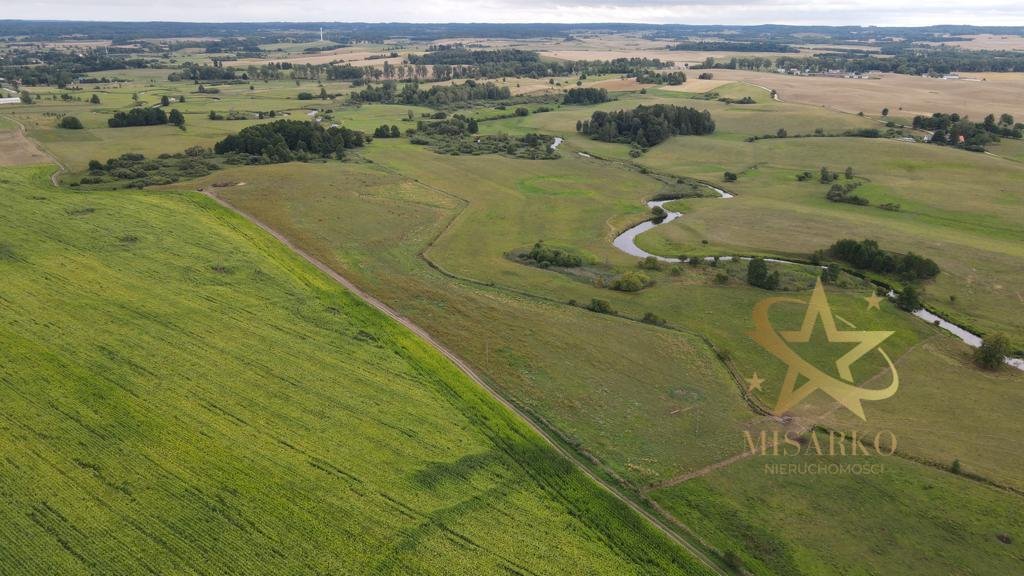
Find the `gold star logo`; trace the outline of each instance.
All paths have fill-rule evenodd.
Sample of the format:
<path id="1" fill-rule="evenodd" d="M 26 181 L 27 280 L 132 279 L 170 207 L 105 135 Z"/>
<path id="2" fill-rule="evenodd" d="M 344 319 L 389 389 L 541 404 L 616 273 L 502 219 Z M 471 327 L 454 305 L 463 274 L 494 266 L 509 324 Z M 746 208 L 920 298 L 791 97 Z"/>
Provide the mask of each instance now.
<path id="1" fill-rule="evenodd" d="M 746 379 L 749 385 L 748 392 L 751 392 L 755 390 L 762 390 L 762 384 L 766 381 L 759 377 L 756 370 L 753 375 L 750 379 Z"/>
<path id="2" fill-rule="evenodd" d="M 755 329 L 751 335 L 762 347 L 787 364 L 787 371 L 779 398 L 773 412 L 779 415 L 790 409 L 817 389 L 824 391 L 860 418 L 866 419 L 860 402 L 886 399 L 898 390 L 899 380 L 895 367 L 880 345 L 894 333 L 886 331 L 841 330 L 837 327 L 822 284 L 819 279 L 809 301 L 800 329 L 793 331 L 776 331 L 770 324 L 768 313 L 772 305 L 783 302 L 805 304 L 802 300 L 786 297 L 773 297 L 764 299 L 755 306 L 753 314 Z M 788 344 L 809 342 L 815 327 L 819 320 L 829 343 L 854 343 L 855 347 L 836 361 L 836 368 L 841 380 L 827 374 L 797 355 Z M 873 349 L 878 350 L 887 363 L 892 373 L 891 385 L 883 389 L 865 389 L 854 386 L 851 365 Z M 807 382 L 797 390 L 795 386 L 799 376 L 806 378 Z"/>
<path id="3" fill-rule="evenodd" d="M 867 302 L 868 306 L 868 310 L 874 309 L 876 310 L 880 310 L 880 303 L 885 299 L 874 292 L 872 294 L 864 298 Z"/>

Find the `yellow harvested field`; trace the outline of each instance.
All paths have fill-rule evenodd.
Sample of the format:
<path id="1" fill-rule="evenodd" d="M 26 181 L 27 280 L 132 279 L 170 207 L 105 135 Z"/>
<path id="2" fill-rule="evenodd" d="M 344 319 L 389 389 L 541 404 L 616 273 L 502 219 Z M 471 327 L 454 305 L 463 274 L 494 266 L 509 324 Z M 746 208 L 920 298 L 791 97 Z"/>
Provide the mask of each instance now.
<path id="1" fill-rule="evenodd" d="M 599 88 L 603 88 L 609 91 L 637 91 L 643 88 L 655 87 L 657 85 L 648 83 L 642 84 L 637 82 L 635 78 L 615 78 L 592 83 L 589 87 Z"/>
<path id="2" fill-rule="evenodd" d="M 51 161 L 49 157 L 39 150 L 37 146 L 19 130 L 0 131 L 0 166 L 26 165 L 47 163 Z"/>
<path id="3" fill-rule="evenodd" d="M 956 46 L 967 49 L 984 50 L 988 49 L 995 50 L 1024 50 L 1024 36 L 1014 35 L 1003 35 L 982 34 L 969 36 L 970 41 L 963 41 L 941 42 L 941 44 Z"/>
<path id="4" fill-rule="evenodd" d="M 398 64 L 404 60 L 404 56 L 389 58 L 370 58 L 374 56 L 379 56 L 381 52 L 354 51 L 350 48 L 341 48 L 314 54 L 294 54 L 278 58 L 261 59 L 257 58 L 242 59 L 235 61 L 234 65 L 238 66 L 259 65 L 274 62 L 288 62 L 294 64 L 326 64 L 332 62 L 345 62 L 355 66 L 382 66 L 385 61 L 394 64 Z"/>
<path id="5" fill-rule="evenodd" d="M 688 77 L 692 76 L 692 78 L 688 78 L 687 82 L 683 84 L 674 86 L 667 86 L 660 88 L 669 91 L 700 93 L 707 92 L 733 82 L 732 80 L 716 79 L 704 80 L 695 78 L 699 72 L 694 71 L 688 74 Z"/>
<path id="6" fill-rule="evenodd" d="M 577 49 L 561 50 L 545 50 L 541 52 L 542 56 L 564 60 L 608 60 L 618 58 L 656 58 L 664 61 L 673 62 L 679 67 L 702 63 L 709 57 L 719 60 L 727 60 L 733 57 L 755 57 L 776 58 L 781 54 L 769 52 L 740 52 L 718 51 L 687 51 L 665 50 L 663 42 L 661 48 L 656 50 L 639 48 L 623 49 L 581 50 Z M 800 55 L 809 55 L 813 52 L 821 52 L 821 50 L 801 50 Z"/>
<path id="7" fill-rule="evenodd" d="M 782 100 L 822 106 L 850 113 L 864 112 L 869 115 L 878 115 L 882 108 L 889 108 L 892 116 L 930 115 L 935 112 L 955 112 L 979 119 L 990 113 L 1008 113 L 1024 118 L 1024 73 L 988 73 L 967 75 L 961 80 L 950 80 L 883 73 L 879 79 L 857 79 L 822 77 L 804 77 L 769 73 L 729 70 L 714 70 L 715 79 L 744 81 L 774 89 Z"/>

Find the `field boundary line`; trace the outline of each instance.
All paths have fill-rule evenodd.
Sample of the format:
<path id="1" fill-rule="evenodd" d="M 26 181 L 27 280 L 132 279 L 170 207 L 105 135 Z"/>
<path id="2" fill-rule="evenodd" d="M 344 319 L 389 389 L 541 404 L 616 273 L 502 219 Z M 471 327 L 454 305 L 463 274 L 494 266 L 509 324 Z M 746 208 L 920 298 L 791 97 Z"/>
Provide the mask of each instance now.
<path id="1" fill-rule="evenodd" d="M 608 493 L 646 520 L 671 540 L 679 545 L 701 563 L 714 572 L 726 576 L 726 572 L 703 551 L 670 528 L 660 519 L 631 499 L 623 495 L 618 489 L 596 474 L 580 461 L 578 456 L 566 449 L 543 428 L 531 419 L 523 410 L 500 394 L 480 377 L 469 364 L 444 345 L 432 337 L 427 331 L 380 300 L 366 292 L 326 264 L 296 245 L 283 235 L 254 216 L 232 205 L 211 191 L 204 190 L 199 193 L 209 198 L 225 209 L 241 216 L 270 235 L 358 298 L 408 329 L 442 354 L 490 396 L 518 417 L 560 455 L 572 463 L 576 468 Z M 695 537 L 694 533 L 670 516 L 671 520 L 683 527 Z"/>

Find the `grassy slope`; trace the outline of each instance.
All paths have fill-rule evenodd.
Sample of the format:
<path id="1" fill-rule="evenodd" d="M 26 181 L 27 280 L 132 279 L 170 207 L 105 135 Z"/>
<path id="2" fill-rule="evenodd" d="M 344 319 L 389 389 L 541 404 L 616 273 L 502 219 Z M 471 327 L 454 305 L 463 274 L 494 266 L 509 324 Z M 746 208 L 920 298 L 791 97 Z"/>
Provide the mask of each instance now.
<path id="1" fill-rule="evenodd" d="M 431 237 L 449 209 L 435 211 L 445 197 L 395 176 L 385 177 L 371 167 L 335 163 L 319 166 L 277 166 L 261 168 L 246 186 L 222 190 L 233 202 L 254 213 L 335 266 L 339 266 L 447 342 L 496 381 L 499 388 L 578 441 L 629 480 L 654 482 L 708 463 L 710 455 L 726 456 L 743 450 L 739 426 L 756 424 L 737 417 L 721 418 L 722 394 L 735 397 L 734 389 L 711 386 L 694 379 L 693 350 L 665 354 L 657 341 L 646 337 L 661 330 L 633 331 L 630 325 L 551 305 L 538 305 L 509 294 L 438 278 L 415 258 L 415 248 Z M 942 426 L 946 412 L 929 410 L 946 387 L 970 381 L 975 372 L 962 360 L 960 347 L 927 326 L 884 305 L 883 312 L 868 312 L 858 294 L 839 291 L 832 300 L 837 313 L 861 326 L 898 330 L 887 348 L 898 358 L 911 348 L 899 405 L 869 404 L 869 425 L 877 418 L 895 431 L 910 453 L 944 462 L 947 453 L 962 454 L 967 471 L 998 472 L 997 479 L 1016 478 L 1016 468 L 999 462 L 1009 456 L 996 446 L 966 453 L 979 443 L 976 433 L 944 436 L 946 447 L 938 453 L 928 450 L 929 431 Z M 751 548 L 780 575 L 795 565 L 808 572 L 829 574 L 827 549 L 804 545 L 808 535 L 799 524 L 773 524 L 763 503 L 745 500 L 756 525 L 765 523 L 765 543 L 753 542 L 728 524 L 736 511 L 731 494 L 711 492 L 687 495 L 691 480 L 678 487 L 653 492 L 656 500 L 703 535 L 706 528 L 719 549 Z M 770 377 L 765 400 L 773 399 L 782 373 L 764 353 L 749 349 L 734 335 L 746 332 L 750 306 L 764 294 L 734 286 L 715 288 L 700 285 L 693 271 L 640 295 L 646 305 L 669 318 L 706 318 L 700 325 L 714 339 L 732 343 L 736 363 Z M 914 485 L 945 477 L 935 488 L 935 499 L 952 500 L 961 492 L 976 494 L 981 486 L 917 464 L 896 462 L 901 475 L 835 481 L 858 493 L 827 509 L 829 517 L 849 522 L 833 528 L 824 544 L 859 538 L 858 518 L 873 491 L 885 492 L 892 500 L 913 499 Z M 974 541 L 954 543 L 927 527 L 962 521 L 951 508 L 928 514 L 920 500 L 907 500 L 915 519 L 906 522 L 907 530 L 924 530 L 930 538 L 917 544 L 920 550 L 960 557 L 959 567 L 972 566 Z M 960 413 L 1012 413 L 1017 399 L 997 393 L 999 382 L 991 382 Z M 973 498 L 964 503 L 963 529 L 981 532 L 990 502 Z M 1014 419 L 989 417 L 987 434 L 1007 441 L 1015 437 Z M 808 508 L 840 491 L 840 486 L 804 492 L 794 485 L 791 497 L 805 495 Z M 832 408 L 820 395 L 798 415 L 819 422 Z M 712 475 L 726 483 L 753 482 L 749 471 L 731 466 Z M 1008 510 L 1020 509 L 1019 497 L 983 489 Z M 918 573 L 927 574 L 956 562 L 947 558 L 934 562 L 918 561 Z M 937 374 L 917 364 L 955 359 L 957 364 Z M 799 549 L 800 564 L 787 564 L 790 549 Z M 454 226 L 473 226 L 465 212 Z M 1004 384 L 1012 387 L 1016 374 L 1003 374 Z M 852 426 L 847 420 L 825 420 L 832 425 Z M 669 408 L 697 409 L 673 415 Z M 869 562 L 885 562 L 880 553 Z M 486 205 L 476 211 L 489 214 Z"/>
<path id="2" fill-rule="evenodd" d="M 158 573 L 497 573 L 702 573 L 679 550 L 562 461 L 544 443 L 424 343 L 349 295 L 267 236 L 201 196 L 147 192 L 75 194 L 49 188 L 45 168 L 0 171 L 0 227 L 3 231 L 0 348 L 6 361 L 0 371 L 0 444 L 3 448 L 0 563 L 20 574 Z"/>
<path id="3" fill-rule="evenodd" d="M 452 197 L 367 165 L 332 163 L 322 165 L 281 165 L 222 172 L 206 180 L 246 178 L 247 185 L 218 191 L 231 202 L 279 230 L 324 261 L 341 270 L 471 360 L 505 395 L 538 415 L 583 450 L 595 455 L 621 476 L 640 485 L 705 466 L 733 453 L 736 431 L 753 419 L 724 369 L 698 337 L 595 314 L 561 304 L 541 301 L 494 289 L 446 278 L 415 256 L 455 212 Z M 419 159 L 430 162 L 436 155 L 422 150 Z M 496 223 L 499 211 L 482 206 Z M 495 240 L 481 237 L 482 247 Z M 469 217 L 460 212 L 457 223 Z"/>
<path id="4" fill-rule="evenodd" d="M 873 575 L 878 574 L 923 575 L 946 574 L 978 575 L 1018 573 L 1023 549 L 1024 524 L 1019 513 L 1020 496 L 961 479 L 950 474 L 896 458 L 875 456 L 837 457 L 802 456 L 752 457 L 704 477 L 653 493 L 652 497 L 717 544 L 736 551 L 753 574 Z M 807 465 L 852 464 L 885 466 L 879 475 L 833 474 L 769 474 L 765 469 L 768 463 Z M 997 536 L 1008 535 L 1013 542 L 1004 545 Z"/>

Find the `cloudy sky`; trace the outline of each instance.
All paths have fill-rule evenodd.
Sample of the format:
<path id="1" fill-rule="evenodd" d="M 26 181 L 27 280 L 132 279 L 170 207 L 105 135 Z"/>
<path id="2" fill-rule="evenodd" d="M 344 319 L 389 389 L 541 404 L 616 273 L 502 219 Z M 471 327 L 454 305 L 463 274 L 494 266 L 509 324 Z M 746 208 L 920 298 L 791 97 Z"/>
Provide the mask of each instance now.
<path id="1" fill-rule="evenodd" d="M 313 21 L 492 22 L 627 22 L 717 24 L 870 24 L 883 26 L 947 24 L 1024 25 L 1024 3 L 1020 0 L 963 0 L 959 1 L 867 0 L 826 1 L 769 0 L 378 0 L 374 2 L 343 0 L 316 2 L 304 0 L 173 0 L 164 2 L 148 0 L 33 0 L 26 2 L 5 0 L 1 18 L 23 19 L 221 21 Z"/>

